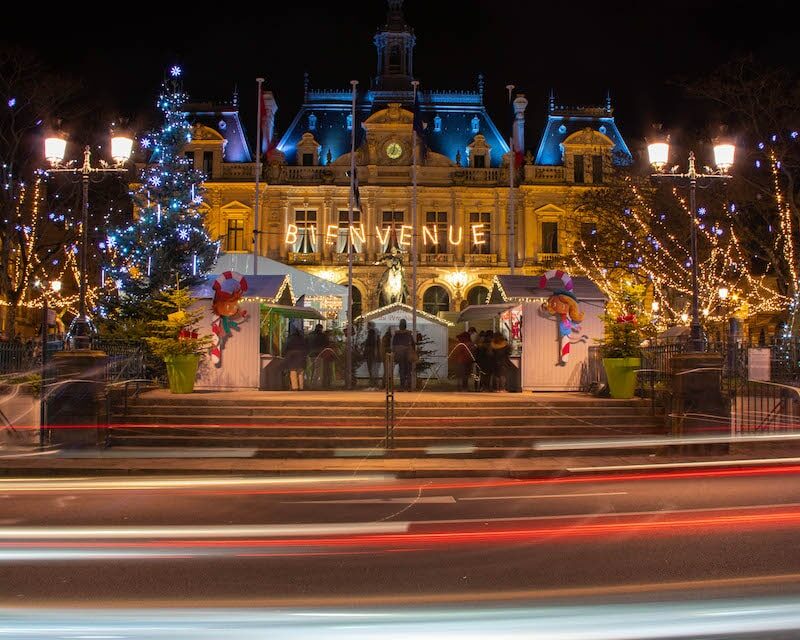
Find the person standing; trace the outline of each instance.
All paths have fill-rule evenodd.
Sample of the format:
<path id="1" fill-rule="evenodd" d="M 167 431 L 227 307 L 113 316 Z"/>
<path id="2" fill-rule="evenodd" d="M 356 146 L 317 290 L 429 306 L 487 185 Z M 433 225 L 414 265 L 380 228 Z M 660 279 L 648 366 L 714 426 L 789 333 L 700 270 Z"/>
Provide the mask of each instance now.
<path id="1" fill-rule="evenodd" d="M 411 332 L 407 330 L 407 324 L 405 319 L 401 319 L 399 323 L 399 328 L 392 337 L 391 346 L 394 357 L 399 367 L 400 383 L 402 390 L 411 391 L 411 367 L 416 358 L 415 343 L 414 338 Z"/>
<path id="2" fill-rule="evenodd" d="M 299 328 L 293 328 L 287 340 L 285 351 L 285 368 L 289 370 L 289 374 L 291 390 L 298 391 L 304 389 L 304 374 L 308 350 L 305 338 Z"/>
<path id="3" fill-rule="evenodd" d="M 391 343 L 392 345 L 392 328 L 388 326 L 385 332 L 381 339 L 380 353 L 383 370 L 383 377 L 382 382 L 384 390 L 388 386 L 389 376 L 393 376 L 393 366 L 387 369 L 386 364 L 386 360 L 387 354 L 390 354 L 392 350 Z"/>
<path id="4" fill-rule="evenodd" d="M 492 386 L 493 391 L 503 392 L 507 391 L 507 383 L 508 375 L 513 365 L 510 359 L 511 351 L 511 347 L 502 333 L 496 332 L 491 341 L 490 346 L 492 355 L 494 378 Z"/>
<path id="5" fill-rule="evenodd" d="M 308 340 L 309 356 L 312 362 L 311 375 L 313 385 L 318 385 L 322 388 L 329 388 L 330 384 L 330 364 L 329 356 L 333 356 L 328 335 L 324 332 L 322 324 L 317 324 L 314 330 L 310 335 Z"/>
<path id="6" fill-rule="evenodd" d="M 374 390 L 378 385 L 376 375 L 376 371 L 380 358 L 380 342 L 377 331 L 373 322 L 368 322 L 368 328 L 364 346 L 365 357 L 369 378 L 369 384 L 370 390 Z"/>
<path id="7" fill-rule="evenodd" d="M 469 390 L 469 380 L 475 358 L 476 346 L 472 341 L 470 332 L 464 331 L 456 336 L 457 342 L 454 349 L 452 358 L 455 366 L 455 370 L 457 381 L 457 391 L 465 391 Z"/>

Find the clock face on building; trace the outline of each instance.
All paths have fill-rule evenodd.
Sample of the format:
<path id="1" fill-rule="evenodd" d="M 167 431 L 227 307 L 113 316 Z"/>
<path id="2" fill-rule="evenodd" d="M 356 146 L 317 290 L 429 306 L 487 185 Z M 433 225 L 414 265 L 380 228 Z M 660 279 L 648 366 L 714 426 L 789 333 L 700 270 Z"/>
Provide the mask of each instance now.
<path id="1" fill-rule="evenodd" d="M 391 159 L 396 160 L 402 155 L 403 151 L 402 147 L 399 143 L 395 142 L 390 142 L 386 147 L 385 151 L 387 156 Z"/>

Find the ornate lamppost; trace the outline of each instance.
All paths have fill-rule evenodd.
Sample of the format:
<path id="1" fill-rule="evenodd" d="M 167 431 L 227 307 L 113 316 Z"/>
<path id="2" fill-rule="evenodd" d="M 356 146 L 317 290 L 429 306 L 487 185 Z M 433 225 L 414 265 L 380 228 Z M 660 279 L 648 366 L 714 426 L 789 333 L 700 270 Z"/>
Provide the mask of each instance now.
<path id="1" fill-rule="evenodd" d="M 689 203 L 692 219 L 690 236 L 692 303 L 691 307 L 690 348 L 691 352 L 703 352 L 703 337 L 699 317 L 697 227 L 699 223 L 697 215 L 696 194 L 697 184 L 721 179 L 726 180 L 731 177 L 728 172 L 734 161 L 735 146 L 728 142 L 720 142 L 714 145 L 714 155 L 716 171 L 706 167 L 707 173 L 697 172 L 694 150 L 689 152 L 688 161 L 688 168 L 685 173 L 679 172 L 677 164 L 667 171 L 664 170 L 669 161 L 669 145 L 668 138 L 648 144 L 649 160 L 655 171 L 654 177 L 660 179 L 669 179 L 682 183 L 689 182 Z"/>
<path id="2" fill-rule="evenodd" d="M 111 132 L 111 156 L 114 162 L 113 167 L 102 159 L 97 167 L 91 166 L 91 150 L 89 144 L 84 147 L 82 166 L 71 166 L 73 162 L 63 165 L 67 141 L 63 135 L 52 135 L 45 140 L 45 157 L 51 166 L 46 173 L 68 173 L 81 176 L 82 186 L 82 222 L 79 297 L 79 312 L 70 329 L 75 349 L 83 350 L 90 349 L 92 326 L 87 314 L 86 305 L 88 238 L 89 178 L 94 175 L 102 176 L 109 173 L 124 173 L 128 171 L 124 165 L 131 156 L 133 139 L 125 134 Z"/>

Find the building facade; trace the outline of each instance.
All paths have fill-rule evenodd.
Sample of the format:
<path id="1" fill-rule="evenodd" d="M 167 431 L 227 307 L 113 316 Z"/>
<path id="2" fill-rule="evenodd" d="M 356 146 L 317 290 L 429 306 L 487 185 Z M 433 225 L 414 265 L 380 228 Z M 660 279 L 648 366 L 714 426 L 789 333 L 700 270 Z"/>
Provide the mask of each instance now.
<path id="1" fill-rule="evenodd" d="M 205 204 L 209 230 L 225 252 L 252 252 L 255 236 L 259 253 L 340 283 L 346 283 L 349 245 L 354 249 L 354 310 L 356 314 L 378 307 L 378 282 L 385 267 L 380 257 L 395 248 L 401 251 L 409 278 L 410 250 L 415 237 L 418 246 L 417 307 L 430 313 L 455 312 L 467 304 L 484 302 L 494 276 L 510 273 L 512 256 L 518 274 L 535 274 L 562 265 L 578 230 L 567 224 L 581 191 L 605 182 L 614 163 L 629 163 L 631 155 L 616 126 L 610 101 L 596 108 L 559 108 L 551 96 L 544 132 L 534 149 L 525 145 L 527 98 L 517 94 L 501 131 L 485 109 L 483 78 L 478 75 L 475 87 L 461 91 L 439 91 L 413 87 L 415 35 L 404 19 L 401 0 L 389 0 L 386 24 L 374 37 L 377 57 L 376 73 L 369 88 L 358 86 L 353 123 L 351 89 L 313 90 L 306 84 L 303 104 L 285 132 L 275 131 L 276 98 L 271 92 L 264 92 L 262 177 L 260 182 L 258 226 L 254 235 L 255 166 L 235 105 L 191 105 L 195 136 L 187 152 L 209 177 Z M 351 143 L 354 127 L 358 201 L 349 224 Z M 509 166 L 514 166 L 514 188 L 510 186 Z"/>

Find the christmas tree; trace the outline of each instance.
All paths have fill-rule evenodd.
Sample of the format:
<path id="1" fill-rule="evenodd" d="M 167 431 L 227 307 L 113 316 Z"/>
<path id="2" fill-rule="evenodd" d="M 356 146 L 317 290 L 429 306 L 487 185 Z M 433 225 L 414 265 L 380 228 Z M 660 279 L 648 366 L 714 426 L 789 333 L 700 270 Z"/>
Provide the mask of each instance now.
<path id="1" fill-rule="evenodd" d="M 193 161 L 183 153 L 193 133 L 184 108 L 188 98 L 182 87 L 180 67 L 174 66 L 164 81 L 156 104 L 163 114 L 164 122 L 160 128 L 142 139 L 141 144 L 149 162 L 141 171 L 137 187 L 132 193 L 135 215 L 131 222 L 108 235 L 105 248 L 112 262 L 106 275 L 113 280 L 118 293 L 120 306 L 129 310 L 139 308 L 178 280 L 184 285 L 199 281 L 209 271 L 217 252 L 217 244 L 211 240 L 205 228 L 204 214 L 197 208 L 203 201 L 203 174 L 194 168 Z"/>

